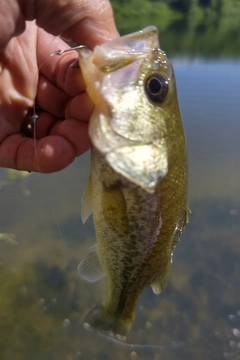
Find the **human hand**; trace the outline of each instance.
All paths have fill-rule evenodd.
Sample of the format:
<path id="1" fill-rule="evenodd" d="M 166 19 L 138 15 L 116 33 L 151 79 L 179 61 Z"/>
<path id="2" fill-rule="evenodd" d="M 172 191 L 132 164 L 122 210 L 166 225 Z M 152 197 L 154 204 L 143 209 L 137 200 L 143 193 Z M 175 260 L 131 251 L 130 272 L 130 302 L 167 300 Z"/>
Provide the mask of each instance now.
<path id="1" fill-rule="evenodd" d="M 75 157 L 81 154 L 89 148 L 90 142 L 88 135 L 88 121 L 92 111 L 92 105 L 86 93 L 84 83 L 76 61 L 77 55 L 74 51 L 58 56 L 48 56 L 56 50 L 69 48 L 61 39 L 48 33 L 61 34 L 78 44 L 84 44 L 92 48 L 97 44 L 118 36 L 115 26 L 109 1 L 87 0 L 81 2 L 73 0 L 66 2 L 64 9 L 61 5 L 61 1 L 36 0 L 25 4 L 20 2 L 17 10 L 13 5 L 4 15 L 0 14 L 0 72 L 0 166 L 23 170 L 49 172 L 61 170 L 73 161 Z M 32 138 L 24 137 L 25 118 L 27 113 L 34 105 L 36 98 L 36 103 L 42 110 L 35 127 L 36 141 Z M 27 22 L 25 31 L 19 36 L 11 37 L 23 31 L 24 20 L 31 20 L 35 18 L 38 25 L 46 30 L 41 29 L 33 22 Z M 39 9 L 36 13 L 30 11 L 32 9 Z M 7 4 L 17 2 L 14 0 L 10 0 Z M 10 26 L 5 27 L 6 21 Z"/>

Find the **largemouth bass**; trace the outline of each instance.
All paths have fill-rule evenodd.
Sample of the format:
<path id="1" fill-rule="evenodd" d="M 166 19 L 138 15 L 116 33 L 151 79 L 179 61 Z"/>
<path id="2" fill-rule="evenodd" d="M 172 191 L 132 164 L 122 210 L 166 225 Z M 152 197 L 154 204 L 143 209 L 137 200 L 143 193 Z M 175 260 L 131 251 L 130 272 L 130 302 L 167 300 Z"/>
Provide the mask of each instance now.
<path id="1" fill-rule="evenodd" d="M 173 68 L 166 55 L 159 47 L 158 32 L 152 25 L 143 30 L 117 39 L 98 46 L 92 51 L 86 48 L 81 49 L 79 53 L 81 70 L 87 86 L 87 92 L 96 106 L 89 125 L 89 133 L 92 141 L 91 172 L 83 199 L 82 218 L 84 223 L 92 211 L 98 244 L 92 248 L 89 254 L 78 266 L 78 272 L 83 279 L 93 282 L 106 275 L 108 284 L 108 295 L 106 300 L 95 307 L 86 317 L 84 321 L 86 327 L 110 333 L 122 339 L 129 331 L 134 320 L 134 309 L 141 293 L 146 286 L 151 286 L 155 294 L 159 294 L 166 285 L 169 274 L 174 248 L 184 229 L 188 217 L 187 194 L 187 156 L 184 132 L 178 102 Z"/>

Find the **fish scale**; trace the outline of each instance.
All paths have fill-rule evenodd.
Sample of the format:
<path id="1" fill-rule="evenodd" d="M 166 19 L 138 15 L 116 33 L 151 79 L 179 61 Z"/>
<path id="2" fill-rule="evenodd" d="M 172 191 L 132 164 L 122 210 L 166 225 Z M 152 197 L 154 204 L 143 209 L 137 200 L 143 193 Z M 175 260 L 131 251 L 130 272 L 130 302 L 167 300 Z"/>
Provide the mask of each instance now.
<path id="1" fill-rule="evenodd" d="M 97 244 L 78 266 L 78 272 L 83 279 L 94 282 L 106 275 L 108 286 L 108 294 L 106 300 L 99 304 L 86 316 L 84 323 L 87 328 L 94 328 L 101 332 L 111 333 L 122 340 L 128 333 L 134 320 L 134 309 L 144 288 L 150 285 L 156 294 L 160 293 L 166 285 L 170 270 L 173 252 L 186 224 L 188 216 L 187 193 L 187 153 L 184 132 L 179 108 L 173 68 L 166 55 L 159 47 L 157 29 L 152 26 L 141 31 L 124 36 L 97 47 L 92 51 L 83 47 L 79 53 L 81 70 L 86 83 L 88 93 L 95 105 L 95 110 L 90 121 L 89 132 L 92 141 L 91 172 L 83 200 L 82 217 L 84 223 L 92 211 L 97 240 Z"/>

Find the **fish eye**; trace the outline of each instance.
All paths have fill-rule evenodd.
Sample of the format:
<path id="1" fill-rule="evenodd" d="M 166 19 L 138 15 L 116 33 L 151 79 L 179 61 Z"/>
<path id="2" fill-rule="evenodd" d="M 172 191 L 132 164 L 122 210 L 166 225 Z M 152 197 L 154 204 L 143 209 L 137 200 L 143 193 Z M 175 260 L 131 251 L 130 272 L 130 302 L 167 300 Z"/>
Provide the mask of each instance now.
<path id="1" fill-rule="evenodd" d="M 167 96 L 169 87 L 168 84 L 167 80 L 162 76 L 158 74 L 154 74 L 154 75 L 149 76 L 145 84 L 145 90 L 149 99 L 154 102 L 159 103 L 163 102 Z"/>

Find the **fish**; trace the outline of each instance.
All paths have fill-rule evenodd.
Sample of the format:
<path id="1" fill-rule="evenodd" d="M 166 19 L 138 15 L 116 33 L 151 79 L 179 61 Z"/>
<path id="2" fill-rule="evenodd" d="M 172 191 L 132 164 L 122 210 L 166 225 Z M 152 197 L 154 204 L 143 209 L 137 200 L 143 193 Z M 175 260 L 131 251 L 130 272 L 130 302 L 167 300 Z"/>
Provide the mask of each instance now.
<path id="1" fill-rule="evenodd" d="M 79 275 L 86 281 L 95 282 L 106 276 L 108 287 L 108 294 L 105 300 L 99 304 L 88 313 L 84 320 L 85 327 L 96 330 L 101 333 L 113 335 L 116 339 L 125 340 L 134 322 L 134 311 L 140 295 L 146 287 L 151 286 L 154 293 L 159 294 L 166 286 L 171 266 L 174 249 L 185 227 L 189 211 L 187 199 L 187 151 L 184 130 L 179 107 L 173 67 L 164 51 L 159 48 L 158 29 L 154 26 L 149 26 L 143 30 L 126 35 L 97 46 L 92 50 L 84 47 L 79 50 L 79 61 L 87 92 L 95 106 L 89 125 L 89 134 L 92 142 L 91 155 L 91 170 L 82 201 L 81 217 L 84 224 L 92 212 L 97 242 L 90 250 L 89 254 L 79 263 L 77 270 Z"/>

